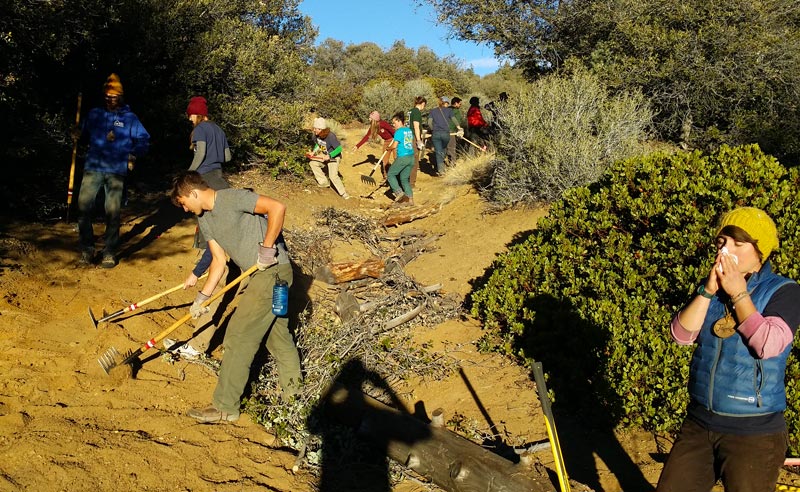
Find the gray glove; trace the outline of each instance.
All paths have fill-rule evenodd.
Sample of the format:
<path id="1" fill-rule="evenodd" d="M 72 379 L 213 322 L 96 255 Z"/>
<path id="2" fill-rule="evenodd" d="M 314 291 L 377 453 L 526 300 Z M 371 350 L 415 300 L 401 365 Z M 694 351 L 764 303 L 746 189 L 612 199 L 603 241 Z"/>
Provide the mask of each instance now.
<path id="1" fill-rule="evenodd" d="M 190 313 L 193 319 L 197 319 L 204 314 L 208 313 L 210 309 L 208 306 L 203 306 L 201 305 L 211 297 L 206 295 L 199 291 L 190 309 Z"/>
<path id="2" fill-rule="evenodd" d="M 278 262 L 277 257 L 278 252 L 276 248 L 272 247 L 271 248 L 265 247 L 259 243 L 259 248 L 257 264 L 259 270 L 261 271 L 265 270 Z"/>
<path id="3" fill-rule="evenodd" d="M 417 149 L 421 151 L 422 150 L 424 149 L 424 143 L 421 141 L 417 141 Z"/>

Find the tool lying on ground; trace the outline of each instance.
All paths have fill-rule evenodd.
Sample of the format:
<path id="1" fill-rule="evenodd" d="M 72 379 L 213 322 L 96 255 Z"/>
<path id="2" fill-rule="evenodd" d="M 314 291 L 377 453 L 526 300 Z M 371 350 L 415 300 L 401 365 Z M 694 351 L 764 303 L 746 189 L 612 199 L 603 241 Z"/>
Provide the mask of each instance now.
<path id="1" fill-rule="evenodd" d="M 366 184 L 375 186 L 377 184 L 376 180 L 372 177 L 375 172 L 382 163 L 384 158 L 387 154 L 389 150 L 385 150 L 381 155 L 377 162 L 374 166 L 369 175 L 361 175 L 361 181 Z"/>
<path id="2" fill-rule="evenodd" d="M 66 213 L 66 222 L 69 222 L 69 213 L 73 195 L 73 189 L 75 172 L 78 141 L 78 137 L 74 138 L 71 161 L 71 165 L 68 186 L 67 206 Z M 78 93 L 77 100 L 77 109 L 75 123 L 75 132 L 79 131 L 80 115 L 82 99 L 82 93 Z"/>
<path id="3" fill-rule="evenodd" d="M 192 314 L 188 313 L 178 320 L 169 327 L 148 341 L 134 352 L 129 351 L 123 355 L 114 347 L 112 347 L 102 354 L 98 362 L 106 374 L 109 374 L 112 369 L 119 366 L 127 366 L 132 377 L 132 363 L 137 360 L 139 356 L 157 344 L 179 327 L 192 318 Z M 251 267 L 239 276 L 202 303 L 202 307 L 208 306 L 253 273 L 259 268 L 257 264 Z"/>
<path id="4" fill-rule="evenodd" d="M 561 492 L 571 492 L 570 485 L 559 440 L 556 429 L 550 401 L 547 390 L 541 362 L 534 362 L 533 367 L 534 376 L 538 394 L 543 413 L 545 417 L 547 434 L 550 441 Z"/>
<path id="5" fill-rule="evenodd" d="M 483 152 L 487 151 L 487 147 L 486 145 L 480 146 L 464 137 L 462 132 L 458 132 L 456 133 L 450 133 L 451 136 L 456 136 L 460 138 Z"/>
<path id="6" fill-rule="evenodd" d="M 103 317 L 99 319 L 96 319 L 90 306 L 88 310 L 91 319 L 95 329 L 97 329 L 100 322 L 101 323 L 106 322 L 112 319 L 137 309 L 168 294 L 184 288 L 184 284 L 183 283 L 176 286 L 137 303 L 134 303 L 126 307 L 111 314 L 107 314 L 105 310 L 103 310 Z M 208 273 L 207 272 L 197 279 L 199 280 L 207 277 Z"/>

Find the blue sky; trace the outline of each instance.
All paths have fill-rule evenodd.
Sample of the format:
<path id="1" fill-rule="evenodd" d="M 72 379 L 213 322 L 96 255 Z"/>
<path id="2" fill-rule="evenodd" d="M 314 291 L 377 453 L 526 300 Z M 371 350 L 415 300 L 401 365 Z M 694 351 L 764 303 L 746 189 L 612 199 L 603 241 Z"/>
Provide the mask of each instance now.
<path id="1" fill-rule="evenodd" d="M 428 5 L 419 8 L 413 0 L 382 1 L 378 2 L 365 0 L 341 0 L 337 2 L 329 0 L 304 0 L 299 4 L 300 11 L 311 17 L 314 25 L 319 31 L 317 42 L 321 42 L 328 38 L 332 38 L 348 44 L 359 44 L 365 42 L 373 42 L 387 50 L 396 40 L 403 40 L 407 47 L 416 49 L 425 45 L 441 57 L 452 55 L 463 61 L 465 68 L 472 67 L 476 74 L 483 75 L 494 72 L 499 66 L 492 49 L 484 45 L 447 39 L 447 26 L 437 24 L 434 10 Z"/>

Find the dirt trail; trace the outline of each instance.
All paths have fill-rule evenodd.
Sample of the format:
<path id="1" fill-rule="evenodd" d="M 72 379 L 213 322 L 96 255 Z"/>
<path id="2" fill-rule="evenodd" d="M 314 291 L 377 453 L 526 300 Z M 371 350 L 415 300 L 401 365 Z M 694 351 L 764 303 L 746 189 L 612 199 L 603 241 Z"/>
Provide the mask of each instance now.
<path id="1" fill-rule="evenodd" d="M 293 475 L 294 453 L 278 448 L 271 434 L 245 417 L 230 425 L 200 425 L 184 415 L 188 408 L 209 403 L 216 377 L 203 365 L 184 362 L 170 363 L 153 350 L 135 379 L 116 383 L 102 372 L 96 358 L 108 348 L 134 349 L 184 315 L 195 293 L 179 291 L 95 330 L 87 314 L 90 306 L 98 316 L 105 309 L 111 312 L 181 283 L 196 260 L 190 243 L 196 222 L 156 195 L 151 206 L 136 216 L 129 211 L 124 215 L 122 259 L 113 270 L 77 267 L 77 235 L 72 224 L 5 223 L 0 236 L 0 248 L 5 251 L 0 275 L 0 491 L 109 491 L 113 490 L 240 491 L 244 490 L 313 491 L 314 476 L 306 468 Z M 459 359 L 463 371 L 439 382 L 411 381 L 400 393 L 411 407 L 420 402 L 429 411 L 442 406 L 446 419 L 460 420 L 462 428 L 495 429 L 498 439 L 514 446 L 544 440 L 547 436 L 531 378 L 522 370 L 496 355 L 479 354 L 473 343 L 481 334 L 480 327 L 472 320 L 452 320 L 433 329 L 416 328 L 414 338 Z M 542 212 L 515 210 L 492 215 L 468 186 L 455 186 L 421 173 L 418 181 L 417 204 L 445 203 L 439 214 L 399 227 L 441 235 L 432 249 L 406 266 L 407 272 L 424 284 L 443 283 L 444 290 L 464 296 L 471 290 L 470 281 L 482 275 L 497 253 L 502 252 L 518 233 L 533 229 Z M 644 491 L 656 480 L 661 467 L 650 458 L 656 447 L 645 434 L 610 439 L 604 449 L 606 436 L 581 434 L 565 425 L 567 464 L 573 478 L 605 491 L 636 490 L 623 484 L 635 483 Z M 314 213 L 330 205 L 357 213 L 378 216 L 392 203 L 379 190 L 372 200 L 356 198 L 345 201 L 328 189 L 271 181 L 250 170 L 233 180 L 288 203 L 287 229 L 314 227 Z M 341 171 L 351 196 L 366 195 L 374 189 L 358 179 L 372 168 L 366 163 L 353 167 L 379 148 L 370 146 L 346 155 Z M 356 257 L 362 253 L 346 244 L 335 244 L 337 258 Z M 364 129 L 341 132 L 346 149 L 351 147 Z M 423 486 L 406 480 L 395 489 L 406 492 L 426 490 Z M 552 468 L 552 456 L 547 452 L 538 454 L 543 464 Z M 577 446 L 578 440 L 601 444 Z M 188 335 L 186 326 L 177 333 Z"/>

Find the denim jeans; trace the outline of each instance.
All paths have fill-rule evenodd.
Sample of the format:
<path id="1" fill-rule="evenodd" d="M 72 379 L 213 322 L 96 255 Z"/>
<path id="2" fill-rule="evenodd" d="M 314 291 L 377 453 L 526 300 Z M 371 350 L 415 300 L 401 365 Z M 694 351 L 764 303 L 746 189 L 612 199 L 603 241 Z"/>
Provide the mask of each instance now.
<path id="1" fill-rule="evenodd" d="M 433 133 L 432 137 L 436 158 L 436 172 L 442 175 L 445 171 L 445 158 L 447 146 L 450 140 L 450 136 L 449 132 L 440 132 L 438 131 Z"/>
<path id="2" fill-rule="evenodd" d="M 752 435 L 741 435 L 723 434 L 709 431 L 694 421 L 686 418 L 660 476 L 656 492 L 710 492 L 718 479 L 721 479 L 726 492 L 740 492 L 773 491 L 788 447 L 788 436 L 786 432 L 774 434 Z"/>
<path id="3" fill-rule="evenodd" d="M 102 187 L 105 194 L 104 202 L 105 212 L 105 243 L 103 253 L 112 255 L 116 253 L 119 241 L 119 235 L 121 219 L 121 210 L 125 177 L 115 174 L 92 171 L 85 171 L 83 177 L 80 188 L 78 204 L 80 214 L 78 222 L 81 251 L 94 252 L 94 234 L 93 229 L 94 207 L 97 195 Z"/>

